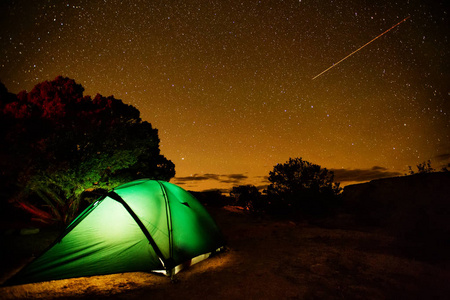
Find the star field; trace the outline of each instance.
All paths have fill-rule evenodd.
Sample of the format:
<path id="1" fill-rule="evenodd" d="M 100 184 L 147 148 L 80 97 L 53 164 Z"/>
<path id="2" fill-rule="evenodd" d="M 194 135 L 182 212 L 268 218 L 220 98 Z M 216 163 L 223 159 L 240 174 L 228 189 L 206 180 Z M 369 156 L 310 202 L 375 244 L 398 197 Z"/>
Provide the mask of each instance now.
<path id="1" fill-rule="evenodd" d="M 162 153 L 176 164 L 177 177 L 174 181 L 189 189 L 226 188 L 238 183 L 264 184 L 264 178 L 276 163 L 283 163 L 290 157 L 299 157 L 336 171 L 337 180 L 352 182 L 363 180 L 357 175 L 369 170 L 377 171 L 372 178 L 405 173 L 408 165 L 413 166 L 430 158 L 435 169 L 447 164 L 450 158 L 449 86 L 448 9 L 443 1 L 407 1 L 398 4 L 387 1 L 163 1 L 38 1 L 3 1 L 0 5 L 1 32 L 0 79 L 10 91 L 31 90 L 35 84 L 61 75 L 73 78 L 85 88 L 87 95 L 111 95 L 137 107 L 143 118 L 159 130 Z M 408 16 L 408 20 L 313 81 L 313 77 Z M 355 176 L 345 177 L 353 169 Z"/>

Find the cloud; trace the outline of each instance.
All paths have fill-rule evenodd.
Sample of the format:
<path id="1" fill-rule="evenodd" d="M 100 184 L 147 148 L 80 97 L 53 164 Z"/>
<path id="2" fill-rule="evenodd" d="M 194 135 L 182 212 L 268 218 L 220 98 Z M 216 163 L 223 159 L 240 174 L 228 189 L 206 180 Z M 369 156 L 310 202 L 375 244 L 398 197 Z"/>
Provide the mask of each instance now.
<path id="1" fill-rule="evenodd" d="M 191 176 L 181 177 L 175 177 L 175 183 L 182 185 L 191 182 L 198 182 L 202 181 L 213 180 L 218 181 L 222 183 L 228 183 L 239 184 L 246 180 L 248 176 L 244 174 L 195 174 Z"/>
<path id="2" fill-rule="evenodd" d="M 257 189 L 262 192 L 262 191 L 267 189 L 268 188 L 268 184 L 264 184 L 256 186 Z"/>
<path id="3" fill-rule="evenodd" d="M 221 176 L 226 176 L 230 178 L 230 179 L 234 179 L 239 180 L 246 179 L 249 177 L 243 174 L 230 174 L 228 175 L 223 175 Z"/>
<path id="4" fill-rule="evenodd" d="M 243 174 L 229 174 L 227 175 L 220 175 L 221 178 L 224 178 L 219 180 L 221 181 L 219 182 L 226 183 L 231 183 L 238 184 L 248 178 L 249 177 Z"/>
<path id="5" fill-rule="evenodd" d="M 444 153 L 446 154 L 441 154 L 434 157 L 433 159 L 434 159 L 439 162 L 444 162 L 448 160 L 450 160 L 450 153 Z"/>
<path id="6" fill-rule="evenodd" d="M 373 166 L 372 168 L 366 169 L 329 169 L 335 173 L 335 182 L 364 182 L 376 179 L 400 176 L 405 174 L 397 171 L 391 171 L 384 167 L 378 166 Z M 195 174 L 191 176 L 179 177 L 174 177 L 174 182 L 179 185 L 195 184 L 200 182 L 209 181 L 215 181 L 219 183 L 233 184 L 231 185 L 236 186 L 247 184 L 244 182 L 249 178 L 245 173 L 223 174 L 216 174 L 208 173 L 206 174 Z M 268 180 L 268 176 L 255 176 L 261 183 L 256 187 L 261 190 L 266 189 L 270 182 Z M 443 159 L 444 155 L 442 155 Z"/>
<path id="7" fill-rule="evenodd" d="M 230 190 L 228 189 L 217 189 L 211 188 L 213 189 L 207 189 L 200 192 L 205 193 L 216 193 L 225 194 L 229 194 Z"/>
<path id="8" fill-rule="evenodd" d="M 175 182 L 178 184 L 183 184 L 187 182 L 199 181 L 214 180 L 219 180 L 219 176 L 221 175 L 215 174 L 206 174 L 198 175 L 200 174 L 195 174 L 191 176 L 181 177 L 175 177 Z"/>
<path id="9" fill-rule="evenodd" d="M 371 169 L 371 170 L 376 171 L 380 170 L 381 171 L 386 171 L 387 169 L 387 168 L 379 166 L 373 166 Z"/>
<path id="10" fill-rule="evenodd" d="M 345 182 L 349 181 L 356 182 L 368 181 L 381 178 L 393 177 L 403 175 L 402 173 L 395 171 L 390 171 L 386 168 L 379 166 L 375 166 L 369 169 L 331 169 L 335 175 L 335 181 L 340 182 Z"/>
<path id="11" fill-rule="evenodd" d="M 269 176 L 255 176 L 255 178 L 257 178 L 261 180 L 261 183 L 269 183 L 269 179 L 268 181 Z"/>

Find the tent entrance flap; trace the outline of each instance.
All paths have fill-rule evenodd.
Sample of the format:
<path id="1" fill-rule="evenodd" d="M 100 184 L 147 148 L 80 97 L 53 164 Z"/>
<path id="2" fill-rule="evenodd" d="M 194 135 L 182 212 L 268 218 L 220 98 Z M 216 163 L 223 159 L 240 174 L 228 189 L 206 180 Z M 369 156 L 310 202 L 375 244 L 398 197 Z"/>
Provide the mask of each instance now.
<path id="1" fill-rule="evenodd" d="M 167 261 L 154 240 L 150 234 L 145 226 L 127 203 L 113 190 L 107 194 L 107 196 L 123 205 L 124 207 L 136 222 L 146 237 L 156 253 L 164 267 L 168 268 L 172 266 L 168 266 L 168 261 Z"/>

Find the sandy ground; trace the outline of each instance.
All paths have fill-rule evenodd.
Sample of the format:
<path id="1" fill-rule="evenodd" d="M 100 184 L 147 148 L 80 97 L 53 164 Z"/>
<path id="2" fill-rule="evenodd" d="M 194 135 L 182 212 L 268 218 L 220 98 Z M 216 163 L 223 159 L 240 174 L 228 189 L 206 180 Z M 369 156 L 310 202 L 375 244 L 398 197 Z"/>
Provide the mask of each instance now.
<path id="1" fill-rule="evenodd" d="M 228 240 L 228 250 L 179 273 L 174 283 L 164 276 L 145 273 L 127 273 L 79 278 L 0 288 L 0 299 L 171 299 L 448 299 L 450 292 L 450 266 L 448 262 L 429 262 L 415 258 L 413 249 L 407 249 L 394 238 L 373 230 L 337 229 L 327 229 L 305 223 L 261 217 L 246 214 L 236 209 L 213 209 L 211 212 Z M 15 269 L 19 268 L 25 261 L 16 262 Z M 4 279 L 11 274 L 2 274 Z"/>

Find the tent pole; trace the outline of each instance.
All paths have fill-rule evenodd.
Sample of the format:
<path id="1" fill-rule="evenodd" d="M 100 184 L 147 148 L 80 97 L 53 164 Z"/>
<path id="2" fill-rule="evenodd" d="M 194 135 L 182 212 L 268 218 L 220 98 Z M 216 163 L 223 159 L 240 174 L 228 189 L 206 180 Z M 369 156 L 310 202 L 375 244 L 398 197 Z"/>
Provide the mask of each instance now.
<path id="1" fill-rule="evenodd" d="M 169 199 L 166 192 L 164 185 L 159 181 L 157 181 L 159 184 L 161 188 L 163 196 L 165 201 L 166 207 L 166 217 L 168 229 L 169 239 L 169 260 L 173 260 L 173 234 L 172 219 L 170 207 L 169 203 Z"/>
<path id="2" fill-rule="evenodd" d="M 114 200 L 115 200 L 123 205 L 124 207 L 136 222 L 146 237 L 153 248 L 158 257 L 159 257 L 165 268 L 171 267 L 170 264 L 164 257 L 162 253 L 154 240 L 150 234 L 145 226 L 139 218 L 134 212 L 128 204 L 124 201 L 122 197 L 115 192 L 114 191 L 110 191 L 107 195 L 109 197 Z"/>

